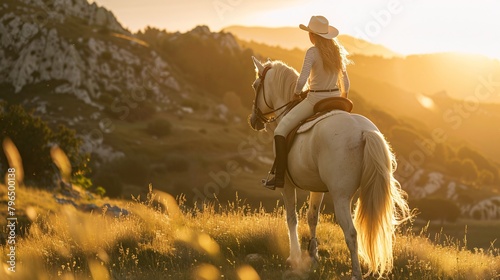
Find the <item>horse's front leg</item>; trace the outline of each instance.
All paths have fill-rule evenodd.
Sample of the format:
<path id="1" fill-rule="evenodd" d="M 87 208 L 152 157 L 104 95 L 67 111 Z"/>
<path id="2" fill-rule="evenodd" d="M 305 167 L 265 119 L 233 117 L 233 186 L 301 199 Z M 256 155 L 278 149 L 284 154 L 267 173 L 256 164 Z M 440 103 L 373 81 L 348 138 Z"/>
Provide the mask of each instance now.
<path id="1" fill-rule="evenodd" d="M 287 223 L 289 231 L 290 251 L 290 255 L 287 260 L 287 264 L 294 268 L 300 263 L 301 259 L 301 253 L 297 230 L 298 222 L 296 208 L 296 191 L 294 187 L 289 185 L 290 184 L 285 184 L 284 189 L 284 202 L 287 216 Z"/>

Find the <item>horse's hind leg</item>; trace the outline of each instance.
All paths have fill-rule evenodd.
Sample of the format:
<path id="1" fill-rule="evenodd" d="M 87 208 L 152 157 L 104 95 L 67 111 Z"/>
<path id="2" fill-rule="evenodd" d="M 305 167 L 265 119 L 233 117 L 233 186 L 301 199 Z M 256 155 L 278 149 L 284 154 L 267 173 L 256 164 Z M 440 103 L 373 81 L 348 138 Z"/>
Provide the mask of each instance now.
<path id="1" fill-rule="evenodd" d="M 290 184 L 285 184 L 284 189 L 284 201 L 285 205 L 288 229 L 289 229 L 290 255 L 286 263 L 293 267 L 292 268 L 296 267 L 300 263 L 301 257 L 300 245 L 298 239 L 298 235 L 297 228 L 298 222 L 296 208 L 296 191 L 294 187 L 289 185 Z"/>
<path id="2" fill-rule="evenodd" d="M 335 194 L 333 194 L 335 215 L 336 220 L 341 227 L 343 231 L 346 243 L 350 252 L 351 257 L 352 269 L 352 273 L 353 279 L 362 279 L 361 271 L 358 254 L 357 233 L 352 220 L 350 205 L 350 198 L 346 197 L 336 197 Z"/>
<path id="3" fill-rule="evenodd" d="M 318 245 L 316 237 L 316 228 L 318 223 L 319 217 L 319 213 L 321 205 L 324 195 L 324 193 L 320 193 L 310 192 L 309 207 L 307 214 L 307 219 L 310 231 L 311 239 L 309 243 L 309 247 L 308 250 L 310 257 L 318 259 L 318 254 L 317 247 Z"/>

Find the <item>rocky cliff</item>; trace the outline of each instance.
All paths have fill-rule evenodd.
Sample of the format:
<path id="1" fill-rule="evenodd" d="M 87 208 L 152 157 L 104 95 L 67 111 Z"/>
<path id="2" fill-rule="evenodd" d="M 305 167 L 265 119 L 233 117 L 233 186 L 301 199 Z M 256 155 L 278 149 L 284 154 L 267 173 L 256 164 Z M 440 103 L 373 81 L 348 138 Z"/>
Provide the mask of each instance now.
<path id="1" fill-rule="evenodd" d="M 153 112 L 182 109 L 182 104 L 192 91 L 197 91 L 196 84 L 182 82 L 184 74 L 175 71 L 165 55 L 158 54 L 162 50 L 153 47 L 122 27 L 112 13 L 94 3 L 90 4 L 85 0 L 57 0 L 53 1 L 31 0 L 7 0 L 0 5 L 0 99 L 17 100 L 32 107 L 46 119 L 64 123 L 77 129 L 80 136 L 85 139 L 91 151 L 100 153 L 102 158 L 108 158 L 113 147 L 103 147 L 102 141 L 90 141 L 92 130 L 106 130 L 103 125 L 109 115 L 122 121 L 127 118 L 133 109 Z M 207 27 L 201 26 L 189 32 L 190 36 L 206 41 L 210 40 L 216 42 L 221 53 L 233 53 L 240 50 L 232 34 L 212 33 Z M 168 43 L 174 44 L 182 34 L 168 34 Z M 69 101 L 58 106 L 52 106 L 58 95 Z M 71 106 L 70 112 L 65 111 L 65 106 Z M 88 126 L 83 131 L 81 126 Z"/>
<path id="2" fill-rule="evenodd" d="M 95 4 L 89 5 L 86 0 L 70 1 L 55 1 L 50 4 L 40 1 L 26 1 L 17 2 L 9 1 L 1 6 L 0 31 L 2 35 L 0 55 L 2 62 L 0 70 L 0 83 L 12 85 L 15 93 L 21 92 L 26 86 L 55 80 L 59 82 L 52 93 L 63 94 L 72 94 L 85 103 L 102 108 L 96 101 L 104 94 L 111 92 L 142 92 L 148 89 L 152 91 L 157 101 L 165 101 L 159 89 L 163 86 L 176 91 L 180 90 L 179 85 L 169 71 L 169 64 L 163 60 L 153 51 L 149 51 L 146 46 L 131 37 L 128 31 L 124 30 L 111 13 Z"/>

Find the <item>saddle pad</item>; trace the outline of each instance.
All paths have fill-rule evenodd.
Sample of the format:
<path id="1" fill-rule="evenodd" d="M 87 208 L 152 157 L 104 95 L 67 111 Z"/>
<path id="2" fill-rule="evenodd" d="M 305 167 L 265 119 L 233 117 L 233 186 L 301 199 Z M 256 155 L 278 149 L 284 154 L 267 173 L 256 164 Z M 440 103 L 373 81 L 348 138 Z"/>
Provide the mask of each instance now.
<path id="1" fill-rule="evenodd" d="M 324 119 L 334 115 L 341 114 L 350 114 L 346 112 L 339 110 L 336 110 L 329 112 L 322 115 L 312 120 L 305 123 L 299 127 L 296 133 L 297 134 L 304 133 L 311 129 L 313 127 L 319 122 Z"/>

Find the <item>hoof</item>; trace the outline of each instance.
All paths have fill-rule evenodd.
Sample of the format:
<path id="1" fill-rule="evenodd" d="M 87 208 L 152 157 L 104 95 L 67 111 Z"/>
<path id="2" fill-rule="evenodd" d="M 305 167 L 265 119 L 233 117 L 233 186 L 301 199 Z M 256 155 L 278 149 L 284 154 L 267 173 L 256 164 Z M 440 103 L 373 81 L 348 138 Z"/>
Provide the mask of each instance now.
<path id="1" fill-rule="evenodd" d="M 352 276 L 351 280 L 363 280 L 363 277 L 361 276 L 355 277 L 357 276 Z"/>
<path id="2" fill-rule="evenodd" d="M 298 259 L 294 259 L 290 257 L 286 260 L 286 264 L 287 268 L 291 268 L 294 269 L 298 267 L 300 260 Z"/>
<path id="3" fill-rule="evenodd" d="M 316 260 L 320 259 L 319 258 L 318 251 L 318 243 L 316 238 L 312 238 L 309 242 L 308 251 L 310 257 Z"/>
<path id="4" fill-rule="evenodd" d="M 287 268 L 292 268 L 290 269 L 295 270 L 299 269 L 299 270 L 303 269 L 306 264 L 308 264 L 308 259 L 309 259 L 306 254 L 303 254 L 303 255 L 296 257 L 291 257 L 291 256 L 286 260 L 286 264 Z"/>
<path id="5" fill-rule="evenodd" d="M 320 263 L 318 258 L 312 257 L 311 258 L 310 271 L 315 271 L 320 267 Z"/>

